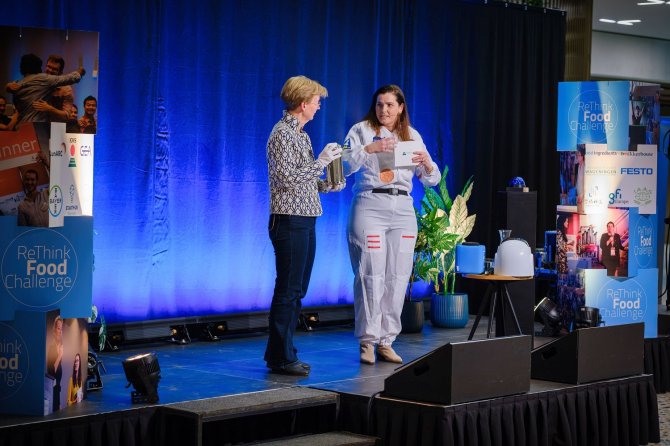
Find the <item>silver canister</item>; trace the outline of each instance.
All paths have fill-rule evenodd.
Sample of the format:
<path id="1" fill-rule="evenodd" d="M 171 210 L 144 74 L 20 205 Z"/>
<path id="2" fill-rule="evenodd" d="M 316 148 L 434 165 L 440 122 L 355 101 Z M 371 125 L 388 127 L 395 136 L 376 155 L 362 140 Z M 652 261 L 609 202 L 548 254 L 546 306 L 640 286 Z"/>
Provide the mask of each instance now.
<path id="1" fill-rule="evenodd" d="M 334 190 L 338 191 L 342 189 L 346 182 L 343 169 L 342 157 L 341 157 L 329 163 L 326 167 L 326 176 L 325 180 L 327 185 L 330 190 Z M 346 145 L 343 147 L 343 151 L 349 149 Z"/>

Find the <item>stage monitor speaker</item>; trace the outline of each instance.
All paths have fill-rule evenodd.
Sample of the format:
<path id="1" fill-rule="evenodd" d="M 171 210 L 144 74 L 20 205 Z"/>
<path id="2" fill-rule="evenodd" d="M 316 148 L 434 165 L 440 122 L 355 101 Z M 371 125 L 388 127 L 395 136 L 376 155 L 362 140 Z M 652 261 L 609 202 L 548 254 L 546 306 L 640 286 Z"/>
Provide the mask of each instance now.
<path id="1" fill-rule="evenodd" d="M 630 324 L 580 329 L 537 348 L 532 352 L 531 367 L 531 375 L 533 379 L 578 384 L 642 374 L 644 369 L 643 357 L 644 349 L 644 323 Z"/>
<path id="2" fill-rule="evenodd" d="M 528 392 L 530 385 L 530 357 L 532 337 L 525 335 L 464 342 L 449 343 L 399 368 L 391 375 L 385 379 L 382 396 L 407 400 L 448 405 Z"/>

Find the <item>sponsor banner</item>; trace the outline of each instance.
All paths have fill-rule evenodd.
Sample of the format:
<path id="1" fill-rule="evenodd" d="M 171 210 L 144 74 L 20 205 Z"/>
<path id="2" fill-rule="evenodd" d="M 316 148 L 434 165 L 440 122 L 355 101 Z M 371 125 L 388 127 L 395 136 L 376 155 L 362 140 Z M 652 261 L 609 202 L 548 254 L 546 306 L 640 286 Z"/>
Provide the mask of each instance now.
<path id="1" fill-rule="evenodd" d="M 93 262 L 92 243 L 93 223 L 91 217 L 66 218 L 64 226 L 59 228 L 41 228 L 17 226 L 15 217 L 0 217 L 0 274 L 2 281 L 0 288 L 0 320 L 12 320 L 16 310 L 39 310 L 44 311 L 60 308 L 64 317 L 87 317 L 90 313 L 92 298 L 92 276 Z"/>
<path id="2" fill-rule="evenodd" d="M 10 322 L 0 322 L 0 413 L 39 416 L 45 415 L 82 401 L 86 395 L 88 337 L 86 329 L 87 320 L 83 318 L 62 319 L 58 309 L 47 312 L 37 311 L 17 311 L 15 320 Z"/>
<path id="3" fill-rule="evenodd" d="M 629 323 L 645 322 L 645 338 L 653 338 L 657 336 L 658 301 L 657 296 L 657 281 L 658 271 L 656 268 L 640 269 L 636 277 L 624 278 L 607 277 L 605 270 L 584 270 L 585 305 L 599 308 L 603 321 L 607 325 L 619 325 Z"/>
<path id="4" fill-rule="evenodd" d="M 59 123 L 51 123 L 50 148 L 51 168 L 49 204 L 49 227 L 62 226 L 64 216 L 92 216 L 93 194 L 93 157 L 94 135 L 65 133 L 65 124 Z"/>
<path id="5" fill-rule="evenodd" d="M 657 149 L 656 145 L 638 145 L 637 151 L 615 151 L 607 150 L 607 145 L 601 144 L 586 144 L 585 149 L 584 188 L 584 212 L 589 213 L 604 213 L 607 207 L 637 207 L 640 214 L 655 214 L 657 202 Z"/>
<path id="6" fill-rule="evenodd" d="M 557 132 L 557 151 L 575 150 L 579 144 L 606 144 L 609 150 L 628 150 L 629 133 L 628 116 L 629 104 L 630 82 L 626 81 L 609 82 L 605 81 L 595 82 L 563 82 L 559 84 L 559 98 Z"/>

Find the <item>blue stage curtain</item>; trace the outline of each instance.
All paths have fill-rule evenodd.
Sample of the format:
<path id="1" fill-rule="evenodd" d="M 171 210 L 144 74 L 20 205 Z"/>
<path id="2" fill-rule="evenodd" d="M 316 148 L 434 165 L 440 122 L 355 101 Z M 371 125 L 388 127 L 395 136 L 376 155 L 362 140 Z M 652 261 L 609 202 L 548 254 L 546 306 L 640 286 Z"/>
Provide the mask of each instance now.
<path id="1" fill-rule="evenodd" d="M 477 178 L 473 200 L 484 234 L 488 229 L 490 198 L 506 174 L 492 174 L 503 156 L 515 160 L 521 169 L 510 169 L 509 176 L 537 166 L 526 152 L 555 152 L 529 130 L 486 157 L 497 132 L 510 133 L 519 126 L 541 128 L 545 137 L 555 119 L 554 92 L 556 85 L 544 86 L 543 76 L 553 69 L 546 82 L 557 79 L 563 62 L 540 71 L 541 57 L 527 59 L 532 41 L 548 18 L 514 9 L 514 13 L 523 17 L 492 23 L 470 21 L 469 14 L 487 8 L 476 3 L 406 0 L 367 1 L 351 0 L 168 1 L 164 0 L 99 2 L 27 0 L 0 5 L 3 25 L 93 30 L 100 32 L 100 65 L 99 118 L 95 152 L 95 241 L 94 301 L 110 323 L 199 315 L 267 310 L 274 285 L 274 257 L 267 233 L 269 202 L 265 148 L 267 137 L 283 108 L 278 94 L 286 78 L 300 73 L 320 81 L 330 92 L 319 113 L 306 127 L 317 153 L 329 141 L 341 142 L 349 128 L 364 116 L 376 87 L 389 83 L 399 84 L 405 91 L 412 120 L 441 169 L 446 161 L 451 167 L 450 190 L 456 191 L 471 174 Z M 346 243 L 346 224 L 351 193 L 349 189 L 323 197 L 324 216 L 318 219 L 316 261 L 305 306 L 352 304 L 352 275 Z M 522 69 L 515 89 L 504 93 L 488 70 L 490 63 Z M 531 108 L 509 116 L 499 105 L 499 97 L 513 102 L 517 94 L 532 95 Z M 521 27 L 520 38 L 495 36 L 484 25 L 504 34 L 508 28 Z M 513 46 L 504 58 L 493 61 L 489 57 L 499 46 Z M 484 39 L 489 49 L 467 54 L 472 42 Z M 416 182 L 415 201 L 423 195 Z M 542 167 L 552 170 L 558 162 Z"/>

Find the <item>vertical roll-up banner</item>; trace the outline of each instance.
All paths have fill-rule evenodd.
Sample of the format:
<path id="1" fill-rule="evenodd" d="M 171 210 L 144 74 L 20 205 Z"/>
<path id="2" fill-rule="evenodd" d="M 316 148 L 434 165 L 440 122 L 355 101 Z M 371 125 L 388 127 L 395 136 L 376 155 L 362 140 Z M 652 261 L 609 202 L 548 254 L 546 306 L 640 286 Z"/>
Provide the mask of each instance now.
<path id="1" fill-rule="evenodd" d="M 657 179 L 660 118 L 660 85 L 629 81 L 610 82 L 568 82 L 559 84 L 557 150 L 561 152 L 560 169 L 561 193 L 557 210 L 557 237 L 561 251 L 557 257 L 558 294 L 557 299 L 564 327 L 570 330 L 577 307 L 586 305 L 599 308 L 604 322 L 609 325 L 639 322 L 645 322 L 645 337 L 655 337 L 657 329 L 658 248 L 662 241 L 658 239 L 658 200 Z"/>
<path id="2" fill-rule="evenodd" d="M 0 85 L 11 85 L 0 108 L 0 292 L 0 413 L 45 415 L 84 399 L 88 345 L 86 327 L 92 304 L 93 238 L 93 160 L 94 136 L 97 131 L 98 61 L 98 33 L 85 31 L 10 27 L 0 27 Z"/>

